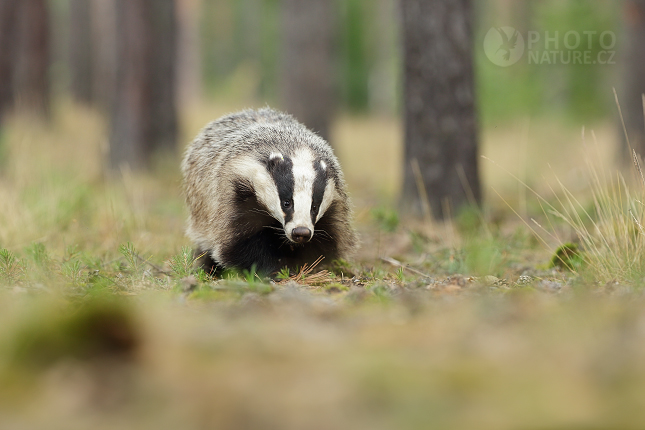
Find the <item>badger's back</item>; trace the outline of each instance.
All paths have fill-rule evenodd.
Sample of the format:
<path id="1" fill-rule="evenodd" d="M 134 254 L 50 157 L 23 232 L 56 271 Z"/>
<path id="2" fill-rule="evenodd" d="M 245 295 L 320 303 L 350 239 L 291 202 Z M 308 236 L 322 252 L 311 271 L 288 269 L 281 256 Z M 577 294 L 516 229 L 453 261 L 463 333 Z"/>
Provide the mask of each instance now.
<path id="1" fill-rule="evenodd" d="M 351 211 L 340 166 L 329 145 L 321 138 L 288 115 L 269 109 L 244 111 L 223 117 L 209 124 L 188 147 L 182 166 L 186 199 L 190 213 L 187 234 L 194 241 L 198 253 L 205 255 L 203 261 L 216 267 L 249 269 L 253 267 L 262 272 L 271 273 L 285 266 L 292 268 L 314 261 L 322 255 L 328 260 L 349 257 L 356 247 L 356 236 L 350 224 Z M 313 234 L 307 240 L 307 230 Z"/>

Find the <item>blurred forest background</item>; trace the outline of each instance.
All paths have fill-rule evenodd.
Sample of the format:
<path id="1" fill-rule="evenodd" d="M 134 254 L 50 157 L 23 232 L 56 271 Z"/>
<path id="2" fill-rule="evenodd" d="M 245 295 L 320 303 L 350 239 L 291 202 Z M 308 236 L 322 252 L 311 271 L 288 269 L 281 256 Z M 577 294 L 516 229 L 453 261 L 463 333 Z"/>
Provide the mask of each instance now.
<path id="1" fill-rule="evenodd" d="M 637 165 L 627 165 L 628 146 L 644 154 L 645 0 L 0 0 L 0 429 L 240 429 L 634 429 L 643 428 L 645 373 L 645 181 Z M 194 267 L 193 252 L 184 234 L 186 215 L 179 164 L 184 148 L 209 121 L 234 110 L 268 105 L 288 111 L 330 141 L 344 168 L 362 244 L 355 258 L 268 279 L 246 271 L 215 278 Z M 484 211 L 456 211 L 461 204 L 480 204 Z M 421 220 L 400 216 L 405 208 L 425 217 Z M 585 59 L 581 64 L 566 60 L 569 54 Z M 454 215 L 454 223 L 433 218 Z"/>
<path id="2" fill-rule="evenodd" d="M 332 142 L 342 162 L 349 163 L 349 186 L 365 195 L 396 203 L 409 160 L 404 161 L 404 26 L 397 0 L 298 1 L 282 0 L 3 0 L 0 7 L 0 125 L 13 110 L 30 112 L 49 120 L 72 101 L 77 108 L 93 110 L 104 119 L 109 142 L 107 169 L 117 168 L 125 162 L 134 168 L 149 166 L 155 151 L 179 153 L 201 126 L 223 113 L 243 107 L 270 105 L 290 112 Z M 622 137 L 612 87 L 618 88 L 630 132 L 643 137 L 641 91 L 643 84 L 643 61 L 639 42 L 643 37 L 643 2 L 635 0 L 620 2 L 600 0 L 481 0 L 457 4 L 474 20 L 471 24 L 475 93 L 475 143 L 479 153 L 488 156 L 528 181 L 549 162 L 543 155 L 558 153 L 561 161 L 573 156 L 567 151 L 575 146 L 582 125 L 605 137 L 607 159 L 616 159 Z M 588 47 L 594 56 L 602 48 L 598 37 L 605 31 L 616 36 L 614 64 L 529 64 L 525 59 L 509 67 L 499 67 L 487 59 L 482 45 L 488 29 L 511 25 L 527 38 L 527 32 L 560 34 L 559 39 L 567 32 L 593 32 Z M 498 180 L 500 168 L 482 165 L 483 183 L 508 191 L 517 186 Z M 360 157 L 362 168 L 350 161 Z"/>

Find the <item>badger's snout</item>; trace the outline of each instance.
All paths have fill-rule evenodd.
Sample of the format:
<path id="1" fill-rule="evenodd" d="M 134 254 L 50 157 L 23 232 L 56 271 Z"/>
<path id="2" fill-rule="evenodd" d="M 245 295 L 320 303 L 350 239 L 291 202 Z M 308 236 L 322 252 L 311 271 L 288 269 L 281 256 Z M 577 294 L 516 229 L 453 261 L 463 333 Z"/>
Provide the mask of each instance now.
<path id="1" fill-rule="evenodd" d="M 307 242 L 311 239 L 312 235 L 312 233 L 310 229 L 306 227 L 297 227 L 292 230 L 291 235 L 292 240 L 297 243 L 303 243 Z"/>

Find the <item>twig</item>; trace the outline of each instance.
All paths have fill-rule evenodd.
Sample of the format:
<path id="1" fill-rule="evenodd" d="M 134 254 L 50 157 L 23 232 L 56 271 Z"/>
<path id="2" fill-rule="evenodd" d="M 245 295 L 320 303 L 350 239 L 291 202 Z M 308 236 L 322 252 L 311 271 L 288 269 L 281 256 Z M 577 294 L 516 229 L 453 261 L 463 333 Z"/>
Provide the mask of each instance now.
<path id="1" fill-rule="evenodd" d="M 324 258 L 325 257 L 321 256 L 310 265 L 304 264 L 298 273 L 290 277 L 286 281 L 292 281 L 306 285 L 320 283 L 329 280 L 329 271 L 323 270 L 317 273 L 310 275 L 311 272 L 321 263 Z"/>
<path id="2" fill-rule="evenodd" d="M 396 267 L 400 267 L 418 275 L 428 278 L 432 277 L 431 276 L 427 274 L 417 270 L 394 259 L 389 257 L 381 257 L 381 260 Z"/>
<path id="3" fill-rule="evenodd" d="M 147 260 L 142 257 L 137 253 L 133 253 L 138 259 L 144 263 L 149 265 L 154 269 L 160 273 L 167 275 L 170 275 L 170 273 L 164 270 L 159 266 Z"/>

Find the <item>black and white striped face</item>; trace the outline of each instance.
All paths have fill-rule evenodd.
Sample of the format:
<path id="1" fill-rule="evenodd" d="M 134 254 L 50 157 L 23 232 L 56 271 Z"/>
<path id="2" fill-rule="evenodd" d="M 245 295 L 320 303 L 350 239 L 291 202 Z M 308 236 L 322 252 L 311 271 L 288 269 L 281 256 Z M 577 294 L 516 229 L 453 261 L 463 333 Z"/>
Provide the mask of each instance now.
<path id="1" fill-rule="evenodd" d="M 314 156 L 313 152 L 307 148 L 301 148 L 290 156 L 275 152 L 270 154 L 268 158 L 259 163 L 255 160 L 247 159 L 235 166 L 235 171 L 244 177 L 250 179 L 258 202 L 265 208 L 268 213 L 282 224 L 286 237 L 293 243 L 305 243 L 312 239 L 315 232 L 315 225 L 334 201 L 336 194 L 334 182 L 329 167 L 325 161 Z"/>
<path id="2" fill-rule="evenodd" d="M 290 241 L 297 243 L 304 243 L 310 241 L 315 232 L 314 226 L 333 202 L 335 192 L 334 183 L 330 178 L 327 164 L 324 160 L 315 158 L 313 153 L 308 148 L 302 148 L 291 157 L 278 153 L 271 153 L 267 161 L 266 169 L 275 187 L 275 192 L 265 196 L 258 195 L 259 199 L 267 204 L 270 199 L 274 201 L 277 193 L 277 204 L 268 205 L 273 216 L 282 223 L 287 237 Z"/>

